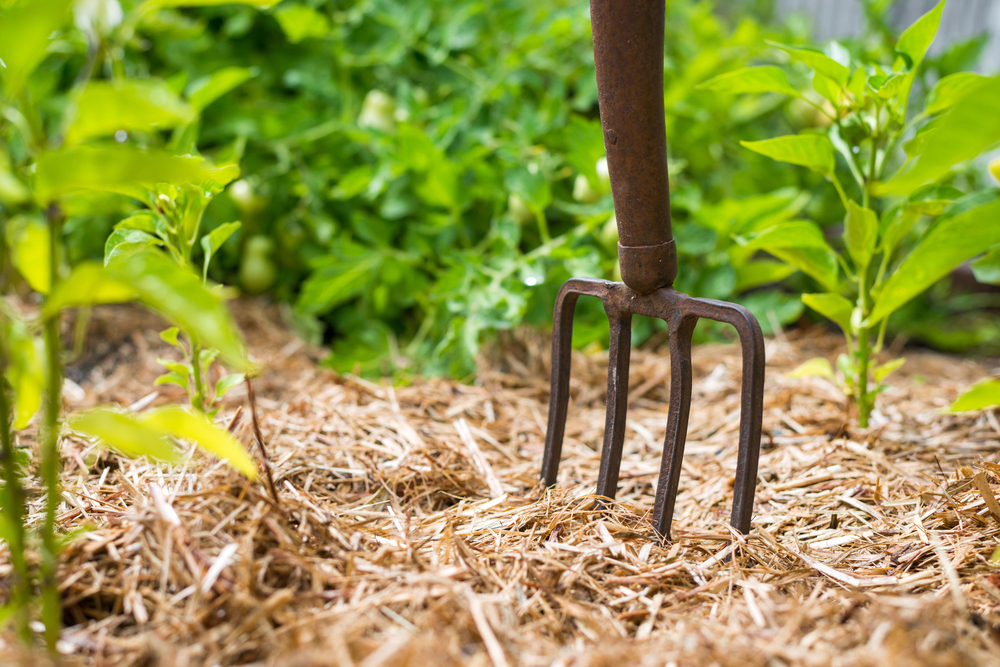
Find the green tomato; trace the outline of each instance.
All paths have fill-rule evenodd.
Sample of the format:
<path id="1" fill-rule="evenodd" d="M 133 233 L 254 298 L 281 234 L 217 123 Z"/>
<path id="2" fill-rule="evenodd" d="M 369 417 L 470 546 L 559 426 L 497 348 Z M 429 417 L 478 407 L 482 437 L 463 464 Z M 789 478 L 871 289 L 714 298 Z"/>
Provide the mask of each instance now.
<path id="1" fill-rule="evenodd" d="M 275 247 L 272 240 L 264 236 L 255 236 L 248 240 L 244 251 L 239 270 L 240 282 L 246 292 L 252 294 L 258 294 L 267 290 L 275 283 L 277 276 L 277 269 L 270 257 Z"/>
<path id="2" fill-rule="evenodd" d="M 599 240 L 608 252 L 617 257 L 617 246 L 619 238 L 616 216 L 612 214 L 601 229 L 598 235 Z"/>
<path id="3" fill-rule="evenodd" d="M 357 121 L 359 127 L 373 129 L 388 133 L 393 131 L 395 127 L 395 113 L 396 109 L 394 100 L 384 92 L 374 89 L 368 92 L 362 104 L 362 108 Z"/>
<path id="4" fill-rule="evenodd" d="M 574 200 L 586 203 L 593 203 L 599 200 L 601 196 L 600 193 L 593 189 L 587 177 L 582 174 L 578 174 L 574 182 L 573 194 Z"/>
<path id="5" fill-rule="evenodd" d="M 267 202 L 265 198 L 259 196 L 255 193 L 251 184 L 245 179 L 240 179 L 230 184 L 227 190 L 229 196 L 239 209 L 245 219 L 251 219 L 265 207 Z"/>
<path id="6" fill-rule="evenodd" d="M 535 216 L 524 201 L 518 194 L 512 193 L 508 199 L 508 209 L 515 221 L 522 225 L 530 222 L 535 219 Z"/>

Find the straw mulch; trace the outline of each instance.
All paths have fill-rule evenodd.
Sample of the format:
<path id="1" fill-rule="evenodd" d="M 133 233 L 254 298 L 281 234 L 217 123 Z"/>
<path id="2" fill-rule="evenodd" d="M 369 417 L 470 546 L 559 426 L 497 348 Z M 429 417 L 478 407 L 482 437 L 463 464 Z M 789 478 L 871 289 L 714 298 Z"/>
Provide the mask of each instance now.
<path id="1" fill-rule="evenodd" d="M 996 366 L 916 351 L 882 397 L 875 428 L 856 430 L 835 387 L 821 379 L 790 379 L 783 374 L 810 356 L 836 356 L 839 338 L 816 332 L 769 339 L 764 431 L 753 531 L 747 538 L 727 530 L 738 422 L 739 356 L 732 345 L 695 350 L 695 387 L 688 445 L 671 544 L 650 538 L 649 520 L 668 400 L 669 362 L 661 349 L 633 353 L 628 429 L 617 505 L 605 513 L 591 510 L 604 422 L 606 353 L 575 357 L 567 440 L 557 489 L 546 493 L 536 485 L 544 436 L 548 390 L 548 342 L 530 333 L 495 344 L 476 385 L 430 380 L 396 388 L 326 371 L 316 364 L 319 355 L 281 328 L 276 308 L 240 301 L 238 308 L 255 354 L 270 370 L 256 382 L 261 421 L 279 493 L 279 506 L 265 488 L 196 453 L 181 467 L 166 469 L 114 455 L 71 437 L 64 444 L 65 507 L 58 518 L 63 529 L 90 527 L 65 550 L 61 573 L 67 628 L 59 648 L 72 664 L 157 666 L 486 665 L 980 665 L 1000 663 L 1000 564 L 989 561 L 1000 543 L 1000 425 L 995 414 L 945 415 L 940 408 Z M 66 401 L 71 409 L 106 401 L 141 408 L 180 398 L 168 388 L 152 386 L 157 358 L 171 353 L 157 338 L 158 322 L 130 307 L 98 310 L 87 355 L 71 369 Z M 231 421 L 245 397 L 235 392 L 220 418 Z M 249 419 L 242 418 L 236 432 L 250 445 Z M 19 660 L 9 647 L 2 664 Z"/>

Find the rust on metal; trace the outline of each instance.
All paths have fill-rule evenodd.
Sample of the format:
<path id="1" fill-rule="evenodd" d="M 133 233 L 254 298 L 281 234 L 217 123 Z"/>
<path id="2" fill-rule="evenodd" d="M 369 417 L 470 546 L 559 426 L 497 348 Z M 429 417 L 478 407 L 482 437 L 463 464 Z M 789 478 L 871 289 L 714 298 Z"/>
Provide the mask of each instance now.
<path id="1" fill-rule="evenodd" d="M 742 347 L 743 370 L 738 459 L 731 523 L 738 531 L 749 533 L 755 491 L 763 412 L 764 356 L 763 334 L 754 316 L 742 306 L 716 300 L 695 298 L 672 289 L 678 268 L 670 221 L 663 95 L 664 0 L 590 0 L 600 109 L 620 241 L 618 247 L 623 283 L 574 277 L 564 284 L 556 300 L 553 323 L 550 407 L 541 477 L 547 487 L 556 483 L 568 408 L 572 328 L 575 306 L 580 295 L 600 298 L 610 321 L 610 342 L 606 423 L 596 495 L 612 500 L 616 494 L 625 431 L 632 315 L 637 314 L 667 322 L 671 360 L 670 405 L 653 515 L 655 533 L 668 540 L 679 482 L 691 400 L 691 347 L 695 324 L 702 318 L 730 324 L 737 330 Z"/>

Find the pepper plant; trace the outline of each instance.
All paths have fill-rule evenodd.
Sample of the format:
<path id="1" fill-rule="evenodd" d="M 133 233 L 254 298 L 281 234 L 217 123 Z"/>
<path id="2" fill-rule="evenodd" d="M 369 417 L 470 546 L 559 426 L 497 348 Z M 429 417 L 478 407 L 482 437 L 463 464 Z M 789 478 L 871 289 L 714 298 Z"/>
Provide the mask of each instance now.
<path id="1" fill-rule="evenodd" d="M 240 173 L 237 165 L 223 161 L 218 167 L 199 155 L 188 139 L 197 127 L 199 104 L 227 91 L 227 82 L 209 78 L 182 99 L 162 80 L 125 78 L 117 49 L 106 48 L 108 30 L 131 30 L 136 20 L 154 7 L 177 6 L 174 0 L 150 0 L 123 18 L 117 2 L 87 3 L 83 8 L 100 12 L 75 16 L 77 29 L 68 26 L 72 0 L 22 0 L 4 5 L 0 19 L 0 213 L 3 289 L 32 289 L 42 297 L 36 314 L 24 318 L 5 299 L 0 308 L 3 341 L 0 345 L 0 458 L 4 481 L 0 517 L 0 538 L 8 544 L 14 567 L 8 603 L 20 636 L 29 641 L 34 591 L 39 590 L 44 638 L 51 651 L 58 640 L 62 615 L 57 577 L 58 554 L 68 536 L 60 533 L 55 515 L 61 502 L 59 441 L 67 430 L 103 442 L 128 455 L 176 461 L 178 440 L 189 440 L 253 479 L 257 468 L 240 443 L 201 412 L 170 404 L 135 415 L 115 408 L 98 408 L 63 419 L 62 390 L 64 357 L 61 317 L 67 308 L 128 301 L 141 301 L 177 324 L 201 345 L 216 349 L 229 366 L 244 371 L 252 370 L 242 340 L 217 289 L 207 287 L 203 277 L 155 252 L 139 248 L 106 267 L 90 260 L 70 265 L 64 230 L 66 212 L 98 205 L 130 208 L 147 193 L 169 187 L 210 189 L 222 187 Z M 52 52 L 80 54 L 71 88 L 59 94 L 45 64 Z M 26 522 L 27 487 L 21 480 L 36 470 L 44 490 L 44 517 L 36 532 Z M 27 427 L 38 409 L 42 408 L 37 466 L 29 450 L 18 448 L 16 431 Z M 171 129 L 175 132 L 167 144 L 162 131 Z"/>
<path id="2" fill-rule="evenodd" d="M 793 86 L 785 70 L 775 66 L 752 67 L 723 74 L 704 83 L 702 88 L 728 94 L 780 93 L 807 102 L 830 120 L 828 128 L 760 141 L 741 142 L 747 149 L 782 162 L 806 167 L 825 176 L 835 187 L 845 212 L 841 240 L 836 250 L 816 222 L 798 219 L 746 230 L 736 238 L 746 259 L 762 250 L 811 277 L 822 291 L 802 295 L 805 305 L 836 323 L 846 334 L 848 352 L 837 359 L 837 372 L 827 360 L 808 361 L 798 372 L 823 374 L 837 381 L 857 406 L 859 425 L 866 427 L 885 378 L 904 362 L 898 358 L 876 365 L 875 356 L 881 352 L 888 318 L 892 313 L 966 261 L 1000 243 L 1000 190 L 994 188 L 965 192 L 966 181 L 955 169 L 1000 142 L 1000 79 L 962 71 L 940 79 L 928 95 L 922 111 L 907 111 L 912 86 L 939 25 L 944 0 L 899 36 L 893 62 L 859 62 L 837 44 L 824 51 L 808 47 L 773 44 L 787 59 L 811 72 L 811 89 Z"/>

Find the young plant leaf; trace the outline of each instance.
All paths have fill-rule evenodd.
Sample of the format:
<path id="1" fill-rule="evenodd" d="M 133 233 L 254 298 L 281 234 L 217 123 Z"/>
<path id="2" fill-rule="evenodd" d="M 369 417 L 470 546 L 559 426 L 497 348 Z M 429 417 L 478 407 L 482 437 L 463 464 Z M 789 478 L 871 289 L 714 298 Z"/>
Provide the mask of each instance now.
<path id="1" fill-rule="evenodd" d="M 786 52 L 794 60 L 801 62 L 835 82 L 839 88 L 847 85 L 850 74 L 849 69 L 817 49 L 806 47 L 787 45 L 765 40 L 765 42 Z"/>
<path id="2" fill-rule="evenodd" d="M 177 462 L 181 457 L 167 439 L 165 430 L 129 414 L 110 408 L 98 408 L 72 416 L 67 425 L 74 431 L 83 435 L 96 438 L 113 448 L 131 457 L 147 456 L 153 459 L 169 462 Z"/>
<path id="3" fill-rule="evenodd" d="M 971 267 L 978 283 L 1000 285 L 1000 244 L 990 250 L 986 255 L 972 263 Z"/>
<path id="4" fill-rule="evenodd" d="M 941 78 L 928 96 L 924 111 L 928 115 L 935 115 L 946 111 L 950 109 L 985 80 L 987 77 L 971 72 L 960 72 Z"/>
<path id="5" fill-rule="evenodd" d="M 948 113 L 938 118 L 934 125 L 918 136 L 919 143 L 907 145 L 907 151 L 914 151 L 909 162 L 888 182 L 876 185 L 875 192 L 880 195 L 897 194 L 907 194 L 920 186 L 937 180 L 957 164 L 975 157 L 1000 140 L 1000 86 L 1000 76 L 994 76 L 977 83 Z"/>
<path id="6" fill-rule="evenodd" d="M 877 323 L 939 280 L 963 262 L 989 249 L 1000 242 L 1000 198 L 991 202 L 941 220 L 923 236 L 918 244 L 888 280 L 878 294 L 869 319 L 871 326 Z M 952 206 L 960 207 L 964 204 L 961 199 Z"/>
<path id="7" fill-rule="evenodd" d="M 736 276 L 736 284 L 733 292 L 742 292 L 760 286 L 779 282 L 795 272 L 796 268 L 785 263 L 766 260 L 750 260 L 735 264 Z"/>
<path id="8" fill-rule="evenodd" d="M 802 300 L 805 305 L 836 323 L 846 333 L 852 332 L 851 317 L 854 306 L 850 301 L 836 293 L 815 293 L 813 294 L 802 294 Z"/>
<path id="9" fill-rule="evenodd" d="M 49 227 L 37 221 L 21 218 L 14 223 L 22 222 L 26 224 L 13 224 L 13 238 L 9 241 L 11 252 L 11 261 L 21 275 L 35 291 L 45 295 L 49 293 L 51 284 L 50 263 L 50 234 Z"/>
<path id="10" fill-rule="evenodd" d="M 122 220 L 115 225 L 115 230 L 136 230 L 145 232 L 151 235 L 157 234 L 157 223 L 156 219 L 153 215 L 145 213 L 140 213 Z"/>
<path id="11" fill-rule="evenodd" d="M 10 98 L 17 97 L 32 71 L 44 59 L 52 34 L 61 27 L 66 19 L 72 0 L 27 0 L 11 5 L 6 3 L 3 18 L 0 22 L 0 59 L 6 67 L 0 67 L 4 74 L 4 90 Z"/>
<path id="12" fill-rule="evenodd" d="M 906 358 L 896 358 L 877 366 L 872 369 L 872 374 L 876 382 L 880 384 L 892 373 L 905 364 Z"/>
<path id="13" fill-rule="evenodd" d="M 1000 405 L 1000 379 L 988 378 L 977 383 L 961 395 L 956 400 L 949 408 L 949 412 L 962 412 L 986 409 Z"/>
<path id="14" fill-rule="evenodd" d="M 795 97 L 800 97 L 800 93 L 790 84 L 784 71 L 775 66 L 762 66 L 741 69 L 719 75 L 700 84 L 697 88 L 728 94 L 753 94 L 773 92 L 789 95 Z"/>
<path id="15" fill-rule="evenodd" d="M 165 359 L 157 358 L 157 362 L 182 379 L 186 383 L 188 383 L 190 379 L 190 368 L 184 363 L 174 361 Z"/>
<path id="16" fill-rule="evenodd" d="M 225 67 L 195 81 L 190 84 L 187 89 L 188 102 L 195 111 L 199 113 L 216 100 L 258 74 L 258 70 L 254 68 Z"/>
<path id="17" fill-rule="evenodd" d="M 921 63 L 937 32 L 940 22 L 945 0 L 941 0 L 935 7 L 920 18 L 901 34 L 896 44 L 896 51 L 901 57 L 897 60 L 904 61 L 908 66 L 892 94 L 896 97 L 896 108 L 900 114 L 904 115 L 909 94 L 913 82 L 917 74 Z"/>
<path id="18" fill-rule="evenodd" d="M 204 252 L 203 271 L 203 280 L 207 280 L 207 275 L 208 269 L 211 259 L 214 254 L 225 242 L 229 237 L 241 228 L 241 222 L 237 221 L 235 222 L 225 223 L 215 228 L 208 234 L 202 237 L 200 242 Z"/>
<path id="19" fill-rule="evenodd" d="M 159 252 L 146 251 L 137 254 L 121 265 L 115 267 L 124 282 L 133 287 L 140 301 L 159 312 L 182 328 L 190 337 L 204 345 L 217 349 L 230 367 L 239 369 L 244 372 L 252 372 L 253 368 L 247 356 L 241 336 L 223 300 L 204 286 L 200 277 L 176 264 Z"/>
<path id="20" fill-rule="evenodd" d="M 809 360 L 801 364 L 792 371 L 787 374 L 787 377 L 794 378 L 799 378 L 811 376 L 816 376 L 825 378 L 836 383 L 836 377 L 831 363 L 825 358 L 818 357 Z"/>
<path id="21" fill-rule="evenodd" d="M 6 338 L 8 352 L 10 356 L 4 373 L 14 393 L 14 429 L 24 429 L 40 407 L 45 384 L 45 376 L 43 364 L 44 355 L 41 349 L 42 343 L 31 335 L 24 321 L 16 315 L 5 313 L 3 334 Z"/>
<path id="22" fill-rule="evenodd" d="M 183 344 L 178 340 L 179 331 L 179 327 L 170 327 L 160 333 L 160 338 L 165 342 L 184 351 L 186 356 L 186 350 Z"/>
<path id="23" fill-rule="evenodd" d="M 806 221 L 787 221 L 774 226 L 755 235 L 748 241 L 742 242 L 746 250 L 764 250 L 817 280 L 823 287 L 832 292 L 837 288 L 838 263 L 836 254 L 827 244 L 822 232 L 814 223 Z"/>
<path id="24" fill-rule="evenodd" d="M 71 307 L 123 302 L 133 300 L 137 295 L 137 291 L 119 273 L 96 262 L 87 261 L 74 267 L 69 277 L 59 283 L 56 289 L 46 301 L 43 311 L 43 318 L 48 319 L 55 316 L 63 309 Z"/>
<path id="25" fill-rule="evenodd" d="M 162 151 L 138 149 L 130 146 L 115 145 L 78 146 L 44 153 L 36 165 L 35 197 L 43 206 L 62 195 L 82 190 L 97 190 L 115 192 L 144 200 L 144 186 L 151 187 L 158 183 L 184 183 L 224 185 L 239 176 L 239 167 L 232 165 L 214 167 L 200 157 L 178 156 Z"/>
<path id="26" fill-rule="evenodd" d="M 220 378 L 216 385 L 215 392 L 215 400 L 218 401 L 233 388 L 244 382 L 245 375 L 241 373 L 237 373 L 235 374 L 230 374 Z"/>
<path id="27" fill-rule="evenodd" d="M 835 166 L 834 149 L 829 139 L 822 135 L 791 135 L 768 140 L 750 142 L 741 140 L 741 145 L 751 150 L 776 160 L 806 167 L 825 175 L 832 175 Z"/>
<path id="28" fill-rule="evenodd" d="M 866 270 L 877 242 L 879 227 L 878 219 L 874 211 L 858 206 L 852 199 L 849 203 L 843 235 L 845 245 L 852 258 L 859 273 Z"/>
<path id="29" fill-rule="evenodd" d="M 168 129 L 192 122 L 196 117 L 195 110 L 176 95 L 164 81 L 155 79 L 130 79 L 110 81 L 95 81 L 88 84 L 79 97 L 75 118 L 66 135 L 67 144 L 78 143 L 93 138 L 110 136 L 121 130 L 128 131 L 151 131 Z"/>
<path id="30" fill-rule="evenodd" d="M 162 240 L 145 231 L 125 228 L 127 229 L 116 229 L 108 238 L 105 244 L 105 256 L 104 261 L 105 267 L 116 261 L 122 261 L 133 254 L 146 248 L 162 244 Z"/>
<path id="31" fill-rule="evenodd" d="M 161 430 L 179 438 L 187 439 L 209 453 L 224 461 L 233 468 L 252 480 L 257 478 L 256 466 L 243 446 L 227 431 L 216 426 L 203 415 L 177 405 L 167 405 L 144 413 L 140 417 L 142 423 Z"/>

